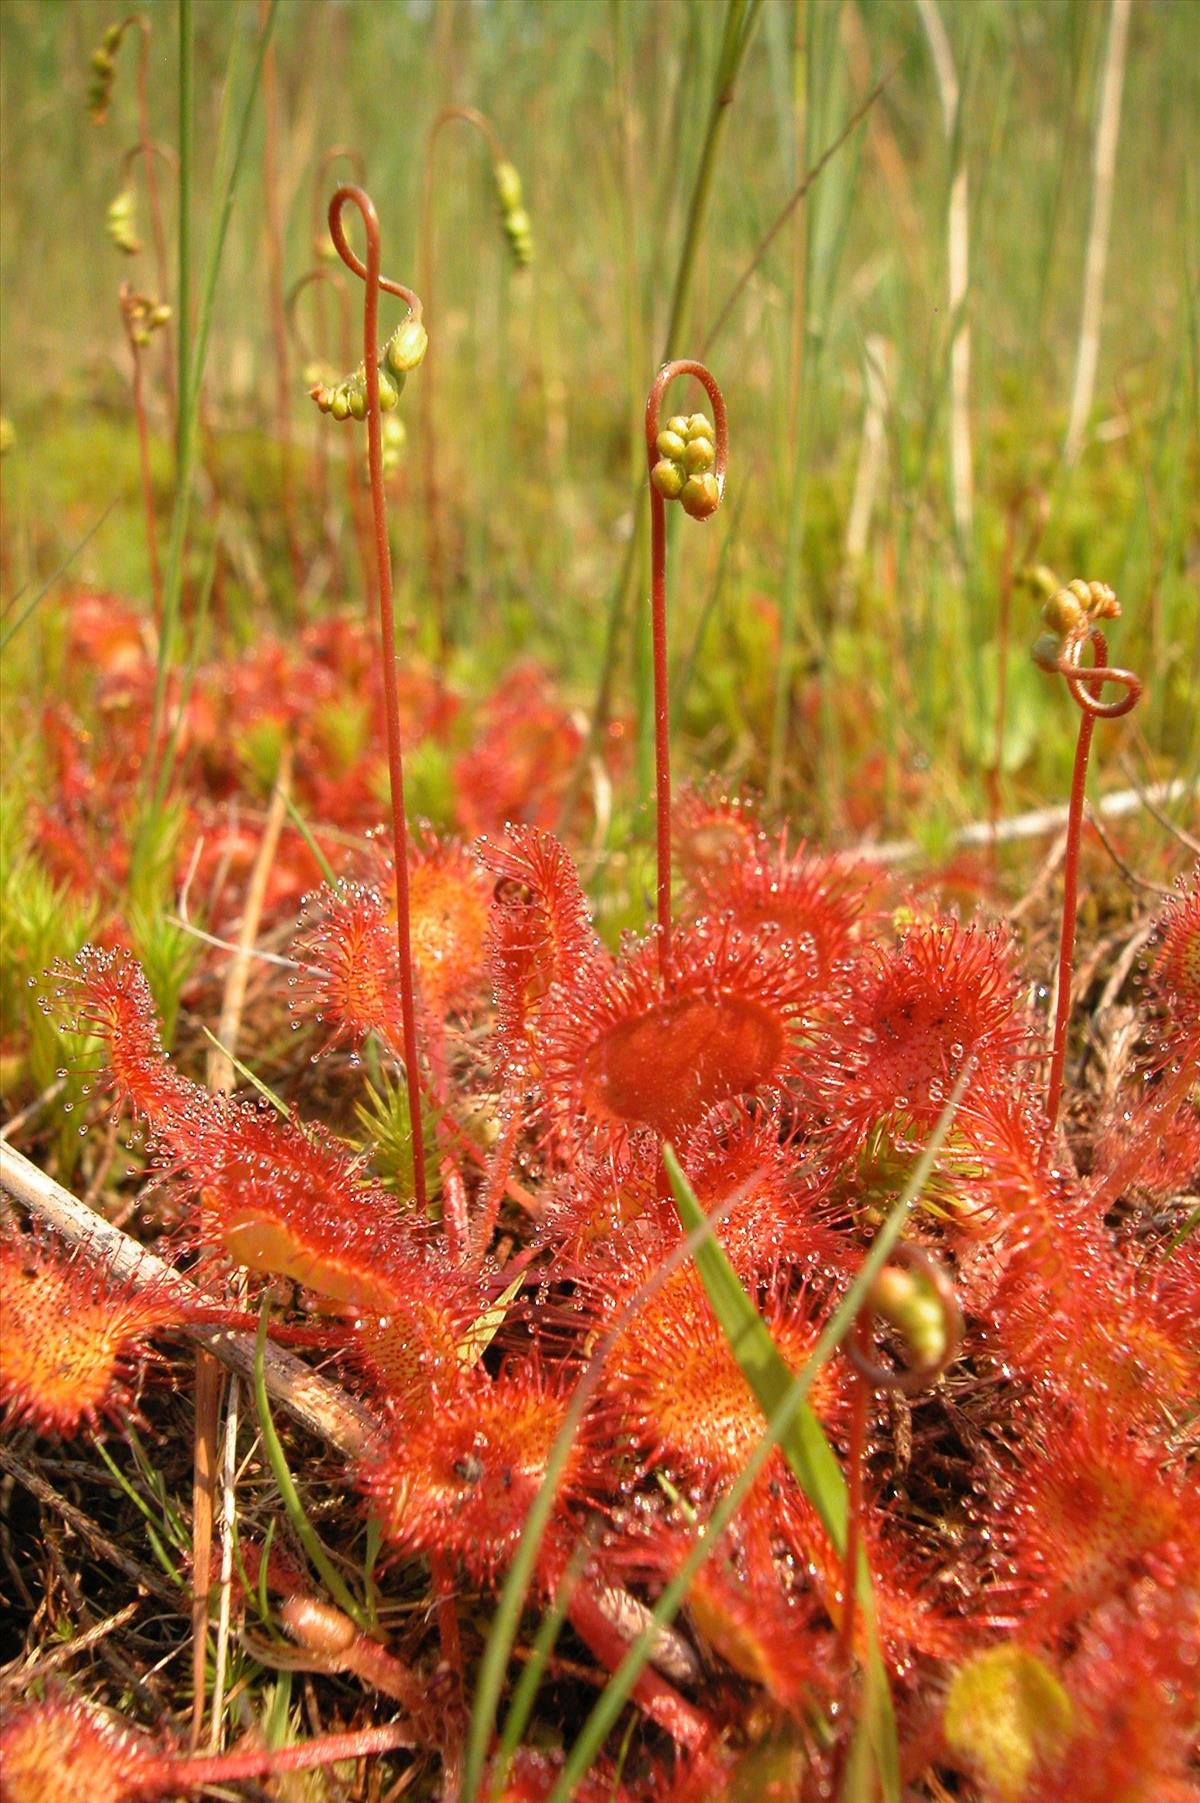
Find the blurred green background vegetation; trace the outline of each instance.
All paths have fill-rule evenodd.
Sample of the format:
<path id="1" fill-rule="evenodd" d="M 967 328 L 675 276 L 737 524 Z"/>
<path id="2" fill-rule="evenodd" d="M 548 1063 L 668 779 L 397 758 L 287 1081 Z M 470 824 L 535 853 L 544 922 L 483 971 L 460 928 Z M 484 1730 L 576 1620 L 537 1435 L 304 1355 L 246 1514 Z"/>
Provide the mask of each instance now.
<path id="1" fill-rule="evenodd" d="M 947 135 L 927 27 L 915 0 L 763 0 L 729 101 L 677 354 L 705 356 L 725 388 L 732 430 L 728 498 L 712 526 L 674 525 L 672 617 L 680 772 L 714 768 L 764 786 L 776 735 L 778 796 L 804 828 L 832 839 L 917 829 L 934 842 L 957 821 L 1062 796 L 1076 727 L 1069 698 L 1028 664 L 1037 609 L 1018 586 L 1007 653 L 998 634 L 1002 594 L 1041 510 L 1036 556 L 1059 574 L 1111 581 L 1125 606 L 1111 652 L 1148 679 L 1130 747 L 1147 779 L 1196 769 L 1200 546 L 1197 281 L 1200 270 L 1200 48 L 1192 0 L 1134 0 L 1129 24 L 1095 395 L 1082 452 L 1072 468 L 1062 455 L 1079 333 L 1110 0 L 940 0 L 960 92 L 957 129 Z M 435 163 L 436 275 L 431 310 L 456 682 L 478 694 L 518 655 L 537 655 L 581 708 L 591 708 L 638 505 L 644 394 L 661 358 L 726 24 L 726 0 L 283 0 L 276 17 L 277 185 L 285 289 L 313 265 L 314 178 L 330 145 L 357 148 L 383 222 L 385 271 L 416 280 L 425 139 L 439 108 L 454 102 L 486 111 L 523 179 L 537 247 L 530 271 L 510 267 L 485 144 L 464 125 L 439 134 Z M 152 255 L 123 260 L 105 237 L 105 213 L 137 131 L 134 45 L 121 49 L 111 116 L 99 127 L 85 113 L 89 55 L 116 14 L 97 0 L 6 0 L 0 11 L 3 184 L 3 410 L 16 435 L 4 464 L 3 597 L 37 590 L 115 497 L 117 505 L 74 559 L 67 578 L 149 599 L 136 444 L 116 290 L 123 278 L 156 292 Z M 320 436 L 340 462 L 349 434 L 311 407 L 294 343 L 287 370 L 302 569 L 297 583 L 284 536 L 263 178 L 264 96 L 259 93 L 220 278 L 203 399 L 202 464 L 188 562 L 195 573 L 217 536 L 222 605 L 206 631 L 241 641 L 327 609 L 362 606 L 362 578 L 336 485 L 329 556 L 309 486 Z M 196 9 L 195 227 L 200 258 L 215 203 L 222 105 L 245 94 L 261 17 L 251 0 L 201 0 Z M 956 169 L 968 179 L 972 509 L 956 518 L 949 463 L 948 202 Z M 403 632 L 412 654 L 432 649 L 417 383 L 401 399 L 409 440 L 390 494 Z M 177 142 L 177 11 L 171 0 L 149 0 L 152 130 L 168 149 Z M 645 718 L 644 566 L 632 567 L 612 698 L 619 714 Z M 722 308 L 801 179 L 883 76 L 885 89 L 776 236 L 710 344 Z M 9 690 L 50 680 L 57 584 L 9 652 Z M 146 360 L 161 532 L 170 513 L 173 464 L 156 352 Z M 296 310 L 307 352 L 339 363 L 308 293 Z M 873 486 L 866 421 L 869 366 L 882 373 Z M 1001 658 L 1008 669 L 1002 772 L 992 772 Z M 776 716 L 781 620 L 795 623 Z M 162 161 L 169 240 L 174 238 L 174 175 Z M 628 798 L 647 791 L 644 755 Z"/>

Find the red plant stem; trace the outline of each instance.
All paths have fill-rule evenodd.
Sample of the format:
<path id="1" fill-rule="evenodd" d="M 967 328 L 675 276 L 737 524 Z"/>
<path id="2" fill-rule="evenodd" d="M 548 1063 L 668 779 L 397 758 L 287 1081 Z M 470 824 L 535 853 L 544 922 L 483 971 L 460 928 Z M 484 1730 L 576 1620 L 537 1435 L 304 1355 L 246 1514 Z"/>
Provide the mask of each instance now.
<path id="1" fill-rule="evenodd" d="M 706 1716 L 688 1701 L 651 1666 L 646 1666 L 634 1684 L 632 1696 L 646 1714 L 681 1746 L 696 1754 L 712 1739 L 712 1725 Z M 605 1669 L 611 1672 L 619 1667 L 629 1650 L 629 1643 L 610 1622 L 586 1587 L 581 1584 L 573 1590 L 566 1610 L 572 1626 Z"/>
<path id="2" fill-rule="evenodd" d="M 394 1723 L 370 1728 L 325 1735 L 279 1750 L 258 1749 L 208 1756 L 163 1759 L 153 1789 L 166 1785 L 171 1793 L 185 1789 L 268 1776 L 287 1771 L 296 1771 L 384 1753 L 415 1745 L 416 1738 L 409 1723 Z"/>
<path id="3" fill-rule="evenodd" d="M 1057 666 L 1082 714 L 1077 740 L 1066 834 L 1063 907 L 1052 1052 L 1047 1098 L 1047 1114 L 1052 1129 L 1057 1124 L 1063 1086 L 1067 1030 L 1071 1005 L 1071 978 L 1077 909 L 1079 858 L 1087 768 L 1094 725 L 1097 718 L 1117 718 L 1131 711 L 1141 696 L 1142 681 L 1130 671 L 1107 667 L 1107 644 L 1104 633 L 1093 623 L 1087 623 L 1069 638 Z M 1117 701 L 1105 704 L 1098 700 L 1105 682 L 1115 682 L 1126 691 Z M 1095 662 L 1085 675 L 1080 675 L 1082 651 L 1090 641 L 1095 647 Z"/>
<path id="4" fill-rule="evenodd" d="M 140 150 L 145 169 L 147 193 L 149 199 L 160 302 L 165 300 L 168 290 L 166 245 L 160 198 L 154 164 L 154 149 L 150 129 L 148 98 L 148 73 L 150 38 L 150 24 L 142 14 L 132 17 L 139 30 L 140 43 L 137 85 L 139 117 Z M 173 436 L 176 404 L 173 348 L 169 326 L 162 329 L 164 383 Z"/>
<path id="5" fill-rule="evenodd" d="M 423 1214 L 427 1207 L 427 1197 L 411 946 L 408 862 L 396 660 L 391 554 L 388 537 L 383 474 L 378 359 L 378 302 L 381 287 L 405 300 L 419 319 L 422 305 L 413 292 L 380 276 L 380 226 L 374 203 L 362 188 L 346 184 L 336 191 L 329 205 L 329 230 L 342 261 L 364 282 L 364 361 L 367 407 L 368 455 L 376 557 L 393 844 L 397 902 L 397 924 L 406 1082 L 410 1114 L 416 1203 Z M 363 220 L 367 238 L 367 261 L 364 266 L 347 242 L 342 223 L 342 210 L 348 201 L 357 207 Z"/>
<path id="6" fill-rule="evenodd" d="M 432 341 L 426 352 L 420 404 L 426 522 L 428 576 L 433 601 L 437 642 L 437 669 L 443 674 L 449 648 L 444 547 L 441 525 L 441 489 L 438 470 L 438 450 L 434 401 L 434 374 L 436 351 Z M 474 126 L 487 140 L 494 162 L 506 161 L 506 152 L 491 122 L 475 108 L 449 105 L 436 115 L 427 134 L 422 179 L 422 194 L 419 239 L 418 278 L 425 303 L 432 310 L 434 303 L 433 171 L 436 140 L 445 125 L 456 119 Z"/>
<path id="7" fill-rule="evenodd" d="M 263 168 L 269 307 L 275 364 L 276 396 L 276 433 L 279 441 L 282 514 L 293 586 L 298 593 L 304 581 L 304 563 L 299 540 L 293 479 L 290 382 L 287 333 L 283 297 L 282 238 L 279 215 L 277 174 L 278 150 L 278 92 L 274 43 L 268 40 L 262 67 L 265 121 Z M 260 27 L 267 28 L 270 0 L 260 0 Z"/>
<path id="8" fill-rule="evenodd" d="M 450 1560 L 444 1553 L 430 1553 L 430 1569 L 436 1601 L 436 1612 L 443 1659 L 460 1679 L 464 1671 L 460 1632 L 454 1598 L 454 1571 Z"/>
<path id="9" fill-rule="evenodd" d="M 659 970 L 664 983 L 668 980 L 671 943 L 671 802 L 669 708 L 669 674 L 667 656 L 665 585 L 666 574 L 665 499 L 650 481 L 651 529 L 651 592 L 655 726 L 657 876 L 657 919 L 659 934 Z M 695 360 L 671 360 L 660 369 L 648 396 L 645 420 L 648 471 L 658 460 L 657 444 L 662 398 L 667 385 L 678 376 L 691 375 L 701 382 L 710 398 L 714 411 L 716 480 L 723 491 L 728 451 L 727 417 L 723 395 L 709 369 Z"/>

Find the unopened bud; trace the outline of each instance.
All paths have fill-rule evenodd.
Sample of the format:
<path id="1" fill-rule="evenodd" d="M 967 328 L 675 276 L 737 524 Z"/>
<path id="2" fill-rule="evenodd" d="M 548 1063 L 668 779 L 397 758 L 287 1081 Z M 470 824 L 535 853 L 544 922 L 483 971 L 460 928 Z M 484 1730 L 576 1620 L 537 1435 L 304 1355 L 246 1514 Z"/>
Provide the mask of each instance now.
<path id="1" fill-rule="evenodd" d="M 948 1350 L 945 1315 L 941 1300 L 932 1282 L 920 1272 L 886 1265 L 878 1274 L 868 1290 L 868 1301 L 871 1308 L 896 1328 L 904 1340 L 912 1368 L 932 1371 L 945 1360 Z"/>
<path id="2" fill-rule="evenodd" d="M 411 315 L 396 330 L 389 341 L 386 352 L 386 360 L 393 373 L 402 377 L 419 365 L 425 356 L 428 343 L 428 335 L 421 318 Z"/>
<path id="3" fill-rule="evenodd" d="M 656 440 L 656 448 L 662 457 L 678 461 L 683 459 L 686 446 L 684 438 L 677 433 L 669 429 L 664 429 L 658 433 Z"/>
<path id="4" fill-rule="evenodd" d="M 1049 630 L 1062 638 L 1075 631 L 1085 623 L 1086 613 L 1072 587 L 1068 586 L 1058 590 L 1044 602 L 1042 609 L 1042 619 Z"/>
<path id="5" fill-rule="evenodd" d="M 331 398 L 329 410 L 335 420 L 343 421 L 349 417 L 351 410 L 349 396 L 345 385 L 340 385 L 334 392 Z"/>
<path id="6" fill-rule="evenodd" d="M 689 422 L 687 416 L 678 415 L 669 417 L 665 430 L 675 433 L 680 439 L 686 439 Z"/>
<path id="7" fill-rule="evenodd" d="M 507 215 L 520 208 L 523 202 L 523 195 L 521 179 L 517 170 L 511 162 L 503 160 L 494 164 L 494 176 L 496 189 L 502 211 Z"/>
<path id="8" fill-rule="evenodd" d="M 528 214 L 522 206 L 507 211 L 504 217 L 504 228 L 515 260 L 519 267 L 525 268 L 532 262 L 533 254 L 532 223 Z"/>
<path id="9" fill-rule="evenodd" d="M 711 438 L 713 428 L 706 415 L 701 412 L 697 412 L 688 418 L 685 436 L 690 439 L 700 437 Z"/>
<path id="10" fill-rule="evenodd" d="M 1057 673 L 1062 651 L 1061 640 L 1057 635 L 1050 633 L 1043 633 L 1036 641 L 1031 649 L 1032 660 L 1042 669 L 1048 673 Z"/>
<path id="11" fill-rule="evenodd" d="M 399 397 L 399 392 L 397 387 L 381 368 L 379 372 L 379 404 L 381 412 L 389 413 L 396 407 Z"/>
<path id="12" fill-rule="evenodd" d="M 669 500 L 678 499 L 683 491 L 686 479 L 684 472 L 679 464 L 669 459 L 665 458 L 656 463 L 651 470 L 651 480 L 659 494 Z"/>
<path id="13" fill-rule="evenodd" d="M 721 493 L 716 477 L 711 473 L 702 473 L 689 476 L 683 487 L 680 498 L 684 510 L 693 518 L 706 519 L 716 511 L 720 503 Z"/>
<path id="14" fill-rule="evenodd" d="M 715 449 L 713 443 L 708 438 L 697 436 L 688 440 L 683 453 L 683 464 L 689 474 L 699 474 L 713 470 L 715 465 Z"/>

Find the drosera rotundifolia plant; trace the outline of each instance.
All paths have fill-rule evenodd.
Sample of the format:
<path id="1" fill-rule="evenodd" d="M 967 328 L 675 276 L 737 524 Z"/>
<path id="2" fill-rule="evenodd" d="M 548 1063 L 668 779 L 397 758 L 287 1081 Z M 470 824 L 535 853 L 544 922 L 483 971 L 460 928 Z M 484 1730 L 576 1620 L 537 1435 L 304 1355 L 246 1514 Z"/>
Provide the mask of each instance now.
<path id="1" fill-rule="evenodd" d="M 1126 919 L 1095 872 L 1083 796 L 1094 720 L 1112 756 L 1141 682 L 1107 661 L 1115 596 L 1100 582 L 1049 583 L 1037 660 L 1081 711 L 1056 930 L 1052 856 L 1029 910 L 948 909 L 945 870 L 906 880 L 870 855 L 815 848 L 732 781 L 688 782 L 671 686 L 669 550 L 692 570 L 712 546 L 759 558 L 746 395 L 689 358 L 665 363 L 629 425 L 647 455 L 629 567 L 647 544 L 656 807 L 654 876 L 577 813 L 552 834 L 585 744 L 565 702 L 527 667 L 470 700 L 414 649 L 450 637 L 388 518 L 384 476 L 409 374 L 430 406 L 422 301 L 382 273 L 381 225 L 361 167 L 331 197 L 341 145 L 317 161 L 320 279 L 300 279 L 322 358 L 362 292 L 362 364 L 305 381 L 357 487 L 368 604 L 331 612 L 308 572 L 277 635 L 237 613 L 234 654 L 197 642 L 146 724 L 156 668 L 145 616 L 116 596 L 79 594 L 64 614 L 67 665 L 93 667 L 101 697 L 87 732 L 48 699 L 43 733 L 60 794 L 30 817 L 34 843 L 81 928 L 19 970 L 52 1058 L 28 1110 L 1 1135 L 0 1307 L 23 1331 L 0 1334 L 0 1582 L 29 1636 L 0 1672 L 0 1788 L 17 1803 L 223 1793 L 483 1803 L 733 1803 L 737 1799 L 1179 1803 L 1196 1792 L 1200 1653 L 1196 1176 L 1200 1166 L 1200 869 Z M 159 763 L 181 825 L 165 879 L 182 958 L 162 953 L 129 908 L 129 802 Z M 511 165 L 493 137 L 497 192 L 518 260 L 529 234 Z M 698 221 L 736 62 L 718 84 L 692 212 Z M 868 653 L 821 669 L 840 710 L 869 669 Z M 731 0 L 726 38 L 748 39 L 756 0 Z M 623 821 L 633 775 L 616 757 L 605 774 Z M 215 1360 L 246 1386 L 219 1420 Z M 1019 596 L 1015 510 L 1000 590 Z M 343 576 L 332 507 L 317 559 Z M 1002 698 L 994 725 L 997 778 L 1009 743 Z M 1122 578 L 1131 641 L 1143 598 Z M 212 550 L 227 584 L 235 531 Z M 234 971 L 246 1006 L 226 1031 Z M 204 423 L 219 470 L 223 420 Z M 1040 1003 L 1057 949 L 1057 1000 Z M 450 375 L 455 325 L 436 344 Z"/>
<path id="2" fill-rule="evenodd" d="M 1062 1141 L 1013 934 L 894 892 L 870 864 L 814 852 L 713 783 L 672 796 L 667 698 L 666 503 L 709 518 L 721 502 L 731 452 L 723 398 L 708 369 L 686 360 L 663 367 L 646 406 L 658 800 L 656 900 L 645 937 L 605 946 L 568 847 L 538 826 L 516 824 L 467 846 L 405 822 L 380 426 L 424 338 L 416 296 L 381 277 L 378 219 L 364 190 L 344 187 L 329 207 L 333 244 L 364 290 L 363 367 L 317 394 L 323 411 L 367 426 L 392 808 L 392 842 L 310 896 L 282 989 L 301 1043 L 329 1076 L 301 1106 L 210 1093 L 165 1053 L 149 985 L 127 948 L 91 948 L 52 979 L 45 1006 L 101 1046 L 114 1101 L 141 1123 L 162 1206 L 157 1249 L 188 1277 L 137 1269 L 137 1248 L 110 1226 L 70 1254 L 14 1223 L 0 1259 L 5 1306 L 53 1320 L 55 1284 L 74 1322 L 70 1360 L 8 1359 L 2 1388 L 18 1451 L 161 1410 L 169 1337 L 223 1326 L 226 1356 L 251 1358 L 266 1464 L 239 1506 L 237 1564 L 246 1653 L 336 1683 L 343 1727 L 281 1752 L 174 1753 L 60 1691 L 29 1699 L 8 1723 L 7 1781 L 17 1803 L 78 1793 L 128 1799 L 360 1755 L 380 1758 L 384 1781 L 449 1799 L 843 1797 L 959 1794 L 1003 1802 L 1189 1796 L 1200 1652 L 1196 1478 L 1184 1448 L 1200 1377 L 1194 1332 L 1200 1269 L 1184 1210 L 1200 1053 L 1200 875 L 1164 907 L 1148 978 L 1143 1095 L 1118 1123 L 1081 1107 Z M 1115 605 L 1096 584 L 1071 586 L 1050 609 L 1055 666 L 1093 705 L 1113 674 L 1095 622 Z M 5 1186 L 78 1238 L 78 1206 L 6 1148 Z M 660 417 L 668 383 L 696 379 L 713 410 Z M 360 1091 L 366 1064 L 375 1100 L 364 1141 L 335 1098 Z M 322 1416 L 298 1402 L 314 1352 L 323 1365 Z M 410 309 L 381 348 L 379 290 Z M 222 1277 L 245 1272 L 246 1303 L 231 1314 Z M 279 1402 L 304 1424 L 305 1444 L 270 1418 Z M 346 208 L 364 221 L 366 258 L 349 246 Z"/>

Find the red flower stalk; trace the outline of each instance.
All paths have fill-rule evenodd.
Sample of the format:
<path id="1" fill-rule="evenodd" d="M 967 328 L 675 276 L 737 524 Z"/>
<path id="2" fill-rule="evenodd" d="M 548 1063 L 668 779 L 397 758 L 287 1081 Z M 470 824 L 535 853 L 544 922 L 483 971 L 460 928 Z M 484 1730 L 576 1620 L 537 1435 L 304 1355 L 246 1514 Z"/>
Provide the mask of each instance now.
<path id="1" fill-rule="evenodd" d="M 45 1701 L 29 1703 L 9 1714 L 0 1733 L 0 1764 L 3 1768 L 5 1803 L 134 1803 L 138 1799 L 166 1798 L 220 1784 L 308 1769 L 412 1746 L 413 1734 L 405 1723 L 328 1735 L 276 1751 L 259 1748 L 208 1756 L 185 1756 L 161 1749 L 142 1734 L 75 1699 L 56 1693 Z"/>
<path id="2" fill-rule="evenodd" d="M 378 309 L 380 289 L 406 300 L 414 321 L 420 322 L 421 303 L 412 291 L 381 276 L 380 229 L 375 205 L 363 189 L 349 184 L 336 190 L 329 207 L 329 231 L 342 262 L 364 282 L 364 365 L 369 469 L 379 590 L 379 604 L 397 912 L 397 935 L 400 969 L 405 1070 L 413 1140 L 414 1181 L 418 1208 L 424 1215 L 427 1203 L 410 926 L 407 838 L 403 782 L 390 544 L 388 538 L 383 474 L 378 339 Z M 347 201 L 357 207 L 363 219 L 367 241 L 367 262 L 363 263 L 348 244 L 341 218 Z"/>
<path id="3" fill-rule="evenodd" d="M 799 1069 L 799 1036 L 814 983 L 787 942 L 774 935 L 749 936 L 722 919 L 681 930 L 674 940 L 669 978 L 663 976 L 661 933 L 637 946 L 618 965 L 589 967 L 554 992 L 546 1011 L 544 1054 L 550 1100 L 563 1125 L 623 1134 L 641 1124 L 672 1140 L 687 1134 L 715 1104 L 785 1084 Z"/>
<path id="4" fill-rule="evenodd" d="M 671 804 L 668 664 L 667 659 L 665 579 L 666 573 L 665 497 L 679 498 L 692 516 L 703 519 L 715 511 L 723 496 L 728 448 L 725 404 L 719 385 L 704 365 L 688 359 L 665 363 L 652 385 L 647 402 L 645 428 L 650 488 L 652 583 L 651 599 L 653 642 L 657 819 L 657 911 L 660 973 L 666 981 L 671 959 Z M 671 381 L 682 375 L 692 375 L 703 384 L 714 408 L 715 441 L 698 431 L 691 440 L 682 433 L 659 430 L 662 396 Z M 692 416 L 689 426 L 703 417 Z"/>
<path id="5" fill-rule="evenodd" d="M 1041 667 L 1064 676 L 1070 694 L 1081 713 L 1069 805 L 1064 873 L 1063 919 L 1058 968 L 1058 985 L 1046 1110 L 1052 1127 L 1057 1123 L 1061 1099 L 1071 998 L 1071 974 L 1076 920 L 1079 855 L 1088 760 L 1095 720 L 1120 718 L 1135 707 L 1143 691 L 1140 679 L 1130 671 L 1108 667 L 1107 640 L 1096 621 L 1119 616 L 1120 608 L 1113 591 L 1102 584 L 1075 581 L 1048 599 L 1042 613 L 1050 632 L 1034 647 L 1034 659 Z M 1100 698 L 1107 682 L 1125 691 L 1115 700 L 1105 704 Z M 1084 649 L 1091 644 L 1095 659 L 1090 669 L 1082 663 Z"/>

